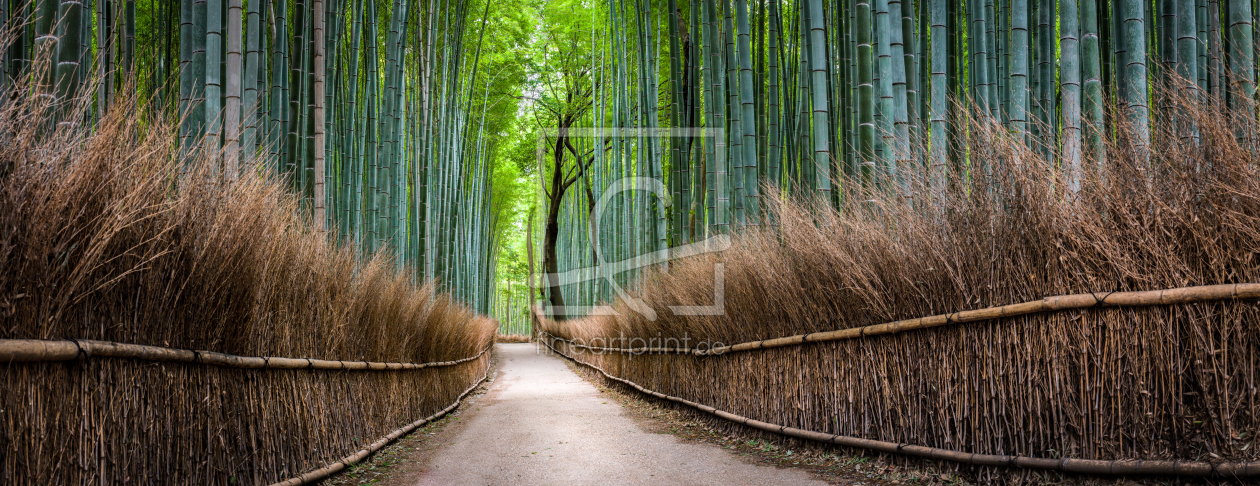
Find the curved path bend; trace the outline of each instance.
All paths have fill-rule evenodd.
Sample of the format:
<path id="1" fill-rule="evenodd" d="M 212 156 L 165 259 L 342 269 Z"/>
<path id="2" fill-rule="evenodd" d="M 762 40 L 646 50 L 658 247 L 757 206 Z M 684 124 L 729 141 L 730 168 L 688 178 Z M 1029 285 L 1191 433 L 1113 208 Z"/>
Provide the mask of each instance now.
<path id="1" fill-rule="evenodd" d="M 805 471 L 753 465 L 714 445 L 681 441 L 672 436 L 647 432 L 621 410 L 619 404 L 570 370 L 560 358 L 548 355 L 534 344 L 496 344 L 500 362 L 498 376 L 485 396 L 478 399 L 476 409 L 461 419 L 463 423 L 446 445 L 437 449 L 419 477 L 418 485 L 458 485 L 633 484 L 665 485 L 720 484 L 770 485 L 791 484 L 827 484 L 810 478 Z"/>

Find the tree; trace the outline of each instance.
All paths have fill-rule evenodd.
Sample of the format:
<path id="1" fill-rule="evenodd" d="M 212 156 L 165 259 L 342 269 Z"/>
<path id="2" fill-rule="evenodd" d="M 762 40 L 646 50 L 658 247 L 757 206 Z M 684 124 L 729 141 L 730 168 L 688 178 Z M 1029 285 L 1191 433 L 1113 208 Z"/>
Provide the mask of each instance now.
<path id="1" fill-rule="evenodd" d="M 545 131 L 547 152 L 540 155 L 545 162 L 538 175 L 541 180 L 546 202 L 543 227 L 542 270 L 548 279 L 545 299 L 550 303 L 554 318 L 562 320 L 568 317 L 564 313 L 565 301 L 559 275 L 559 257 L 557 253 L 563 204 L 570 188 L 580 181 L 595 159 L 595 154 L 580 153 L 573 141 L 570 130 L 578 126 L 594 107 L 594 86 L 591 76 L 591 54 L 582 47 L 590 33 L 576 22 L 563 22 L 574 20 L 573 5 L 558 1 L 547 5 L 544 16 L 557 20 L 542 35 L 533 60 L 537 94 L 531 105 L 537 129 Z M 588 192 L 588 209 L 594 205 L 593 195 Z M 567 8 L 571 9 L 568 15 L 562 12 Z"/>

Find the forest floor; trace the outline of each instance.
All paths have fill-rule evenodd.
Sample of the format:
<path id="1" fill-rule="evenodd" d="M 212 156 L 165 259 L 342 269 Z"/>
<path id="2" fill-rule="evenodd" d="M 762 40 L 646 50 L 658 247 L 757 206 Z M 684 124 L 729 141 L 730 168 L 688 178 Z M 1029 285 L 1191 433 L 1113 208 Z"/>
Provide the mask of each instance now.
<path id="1" fill-rule="evenodd" d="M 823 481 L 814 471 L 760 459 L 757 455 L 712 443 L 670 435 L 671 423 L 647 413 L 627 396 L 591 383 L 574 373 L 562 359 L 539 351 L 535 344 L 496 344 L 497 371 L 484 394 L 472 396 L 454 413 L 399 440 L 351 470 L 327 482 L 332 485 L 369 484 L 395 486 L 474 484 L 750 484 L 859 484 L 859 481 Z"/>

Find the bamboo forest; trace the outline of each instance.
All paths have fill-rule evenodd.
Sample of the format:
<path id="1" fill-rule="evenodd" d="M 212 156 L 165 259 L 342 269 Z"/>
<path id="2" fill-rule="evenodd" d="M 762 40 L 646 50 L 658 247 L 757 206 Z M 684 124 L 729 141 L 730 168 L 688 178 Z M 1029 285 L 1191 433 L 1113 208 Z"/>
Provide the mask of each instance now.
<path id="1" fill-rule="evenodd" d="M 1256 99 L 1260 6 L 1249 0 L 69 0 L 0 0 L 0 484 L 963 484 L 1236 484 L 1260 479 L 1260 392 L 1260 121 Z"/>

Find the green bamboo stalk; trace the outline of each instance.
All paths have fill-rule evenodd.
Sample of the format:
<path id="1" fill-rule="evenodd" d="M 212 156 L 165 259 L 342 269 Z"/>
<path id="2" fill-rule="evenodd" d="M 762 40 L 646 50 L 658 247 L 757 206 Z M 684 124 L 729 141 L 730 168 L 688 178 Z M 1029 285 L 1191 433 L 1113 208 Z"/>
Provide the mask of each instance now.
<path id="1" fill-rule="evenodd" d="M 1029 132 L 1028 128 L 1029 116 L 1029 93 L 1028 76 L 1029 70 L 1028 9 L 1027 0 L 1012 0 L 1011 19 L 1011 96 L 1012 100 L 1011 127 L 1017 137 L 1027 139 Z"/>
<path id="2" fill-rule="evenodd" d="M 1213 40 L 1210 44 L 1211 52 L 1209 62 L 1209 87 L 1213 100 L 1218 103 L 1224 103 L 1226 99 L 1225 90 L 1226 82 L 1224 78 L 1224 56 L 1222 46 L 1222 35 L 1220 14 L 1221 10 L 1219 0 L 1208 0 L 1208 6 L 1209 38 Z"/>
<path id="3" fill-rule="evenodd" d="M 1083 97 L 1082 102 L 1084 121 L 1085 140 L 1084 155 L 1092 161 L 1095 168 L 1102 168 L 1105 154 L 1102 135 L 1105 128 L 1103 83 L 1100 77 L 1100 54 L 1098 13 L 1097 8 L 1098 0 L 1080 0 L 1082 32 L 1081 49 L 1081 69 L 1083 81 Z"/>
<path id="4" fill-rule="evenodd" d="M 286 90 L 287 104 L 282 157 L 283 172 L 287 177 L 293 191 L 299 194 L 303 193 L 305 173 L 301 151 L 302 147 L 302 119 L 305 111 L 301 105 L 304 98 L 304 73 L 307 44 L 305 34 L 308 16 L 306 0 L 296 0 L 294 10 L 292 34 L 289 39 L 290 45 Z"/>
<path id="5" fill-rule="evenodd" d="M 791 166 L 793 170 L 793 182 L 796 192 L 804 197 L 812 195 L 815 171 L 814 157 L 811 151 L 811 128 L 812 118 L 810 112 L 812 107 L 811 100 L 812 80 L 810 64 L 811 54 L 810 44 L 806 41 L 811 35 L 809 31 L 810 23 L 807 3 L 799 2 L 796 6 L 795 30 L 798 34 L 800 48 L 798 49 L 795 76 L 797 85 L 796 116 L 793 131 L 795 142 L 790 145 L 794 147 L 795 160 Z"/>
<path id="6" fill-rule="evenodd" d="M 1164 84 L 1167 88 L 1172 88 L 1168 81 L 1172 79 L 1172 75 L 1180 71 L 1179 65 L 1178 38 L 1180 30 L 1178 18 L 1178 4 L 1181 0 L 1158 0 L 1155 4 L 1159 18 L 1159 24 L 1156 29 L 1158 54 L 1162 62 L 1152 66 L 1155 79 Z M 1160 96 L 1164 101 L 1164 109 L 1171 114 L 1171 100 L 1165 96 Z"/>
<path id="7" fill-rule="evenodd" d="M 314 37 L 314 27 L 317 20 L 313 8 L 315 0 L 308 0 L 306 16 L 303 25 L 303 49 L 301 61 L 301 87 L 298 103 L 301 114 L 298 125 L 298 133 L 300 178 L 299 193 L 302 197 L 303 209 L 310 218 L 314 216 L 316 203 L 314 190 L 316 186 L 315 155 L 315 146 L 314 142 L 316 129 L 315 116 L 317 102 L 314 95 L 315 77 L 315 59 L 316 45 Z M 319 223 L 315 226 L 323 228 Z M 400 265 L 401 261 L 396 260 Z"/>
<path id="8" fill-rule="evenodd" d="M 874 121 L 875 101 L 875 91 L 873 79 L 873 51 L 871 25 L 871 6 L 868 0 L 857 0 L 856 9 L 856 21 L 853 25 L 857 50 L 857 90 L 858 153 L 860 154 L 861 178 L 865 187 L 873 187 L 875 174 L 875 137 L 876 129 Z M 933 103 L 938 99 L 934 90 Z M 934 0 L 942 3 L 946 0 Z"/>
<path id="9" fill-rule="evenodd" d="M 82 3 L 76 0 L 63 0 L 59 7 L 58 16 L 60 20 L 62 33 L 58 42 L 58 63 L 56 68 L 57 82 L 57 98 L 59 105 L 58 124 L 74 125 L 75 121 L 70 119 L 74 102 L 78 93 L 80 61 L 82 57 L 80 43 L 82 15 Z"/>
<path id="10" fill-rule="evenodd" d="M 708 126 L 725 128 L 726 96 L 722 81 L 724 70 L 722 65 L 720 25 L 717 21 L 714 0 L 707 0 L 704 4 L 705 12 L 709 27 L 706 42 L 710 50 L 710 60 L 713 65 L 708 76 L 712 85 L 712 103 L 711 118 Z M 715 141 L 713 163 L 714 167 L 712 177 L 714 182 L 712 192 L 714 199 L 712 231 L 717 234 L 727 233 L 729 222 L 729 198 L 726 181 L 728 180 L 726 147 L 725 136 L 716 136 Z"/>
<path id="11" fill-rule="evenodd" d="M 902 31 L 902 23 L 900 18 L 902 11 L 901 0 L 888 0 L 889 13 L 886 17 L 889 28 L 887 37 L 890 48 L 890 68 L 893 104 L 892 120 L 893 118 L 892 160 L 894 164 L 888 167 L 889 181 L 904 195 L 909 195 L 908 178 L 902 173 L 909 167 L 910 157 L 910 141 L 908 111 L 907 77 L 905 47 L 904 43 L 907 37 Z"/>
<path id="12" fill-rule="evenodd" d="M 856 13 L 855 1 L 843 0 L 838 25 L 835 29 L 840 42 L 838 48 L 842 53 L 839 73 L 842 78 L 835 96 L 841 99 L 840 113 L 836 116 L 841 119 L 840 138 L 836 148 L 842 155 L 836 163 L 844 165 L 836 171 L 849 178 L 838 188 L 837 206 L 844 197 L 853 200 L 861 194 L 857 131 L 857 103 L 856 88 L 857 84 L 856 61 L 856 48 L 853 25 Z M 848 186 L 843 186 L 850 181 L 857 182 Z"/>
<path id="13" fill-rule="evenodd" d="M 42 115 L 47 117 L 50 126 L 55 123 L 56 91 L 56 74 L 58 55 L 58 38 L 56 30 L 56 19 L 60 3 L 56 0 L 39 0 L 35 6 L 34 39 L 32 59 L 35 61 L 34 65 L 38 72 L 34 74 L 37 81 L 35 92 L 39 95 L 40 109 L 45 110 Z"/>
<path id="14" fill-rule="evenodd" d="M 313 121 L 314 125 L 314 213 L 313 222 L 316 229 L 321 231 L 326 228 L 327 220 L 325 193 L 325 101 L 325 7 L 324 0 L 314 0 L 313 10 L 314 18 L 313 32 L 314 36 L 314 73 L 315 79 L 313 97 L 315 105 Z M 240 15 L 239 0 L 230 0 L 236 7 L 235 22 L 239 33 Z M 238 44 L 238 64 L 239 62 L 239 38 L 235 37 Z M 232 84 L 229 80 L 229 91 Z M 233 113 L 229 108 L 229 114 Z M 233 32 L 230 27 L 229 32 Z"/>
<path id="15" fill-rule="evenodd" d="M 928 176 L 928 183 L 933 201 L 939 205 L 944 198 L 947 180 L 949 157 L 948 134 L 949 124 L 948 87 L 946 76 L 948 67 L 948 34 L 946 22 L 947 8 L 947 0 L 928 0 L 931 36 L 931 92 L 930 96 L 931 110 L 930 121 L 931 125 Z"/>
<path id="16" fill-rule="evenodd" d="M 914 160 L 922 161 L 920 156 L 916 155 L 921 145 L 921 130 L 920 91 L 919 80 L 920 48 L 915 30 L 915 17 L 914 3 L 922 4 L 923 0 L 900 0 L 902 16 L 901 29 L 903 35 L 905 83 L 906 94 L 907 124 L 908 133 L 906 143 L 908 148 L 907 161 Z M 911 174 L 912 165 L 907 165 L 902 168 L 906 174 Z"/>
<path id="17" fill-rule="evenodd" d="M 968 13 L 971 18 L 968 34 L 968 46 L 971 56 L 970 72 L 975 88 L 973 97 L 978 113 L 985 114 L 989 112 L 988 102 L 990 89 L 987 65 L 987 48 L 984 34 L 986 21 L 982 2 L 972 0 L 967 2 Z"/>
<path id="18" fill-rule="evenodd" d="M 243 6 L 241 0 L 228 0 L 227 7 L 228 11 L 225 97 L 226 101 L 224 113 L 224 169 L 228 178 L 234 179 L 239 175 L 240 151 L 242 67 L 242 14 Z"/>
<path id="19" fill-rule="evenodd" d="M 1008 0 L 995 7 L 996 27 L 999 33 L 996 37 L 998 52 L 996 75 L 999 85 L 998 110 L 1001 122 L 1005 126 L 1009 125 L 1011 117 L 1011 73 L 1010 68 L 1011 64 L 1010 33 L 1010 1 Z"/>
<path id="20" fill-rule="evenodd" d="M 838 13 L 824 8 L 824 23 L 826 27 L 827 37 L 824 46 L 824 54 L 829 63 L 828 81 L 826 86 L 829 104 L 828 109 L 830 114 L 827 132 L 829 139 L 828 144 L 833 154 L 829 161 L 828 172 L 830 176 L 843 175 L 845 149 L 840 137 L 845 119 L 844 103 L 848 97 L 841 96 L 844 70 L 838 68 L 842 55 L 838 45 L 841 38 L 842 27 L 839 18 L 844 13 L 842 8 Z M 833 208 L 839 208 L 843 188 L 838 186 L 831 191 L 829 202 Z"/>
<path id="21" fill-rule="evenodd" d="M 1108 10 L 1112 15 L 1111 30 L 1114 38 L 1113 53 L 1115 59 L 1114 68 L 1115 75 L 1113 100 L 1118 107 L 1123 107 L 1128 96 L 1129 84 L 1127 77 L 1129 58 L 1129 52 L 1124 31 L 1124 24 L 1125 16 L 1123 12 L 1124 5 L 1119 2 L 1113 2 Z M 1105 68 L 1109 63 L 1103 63 Z M 1119 116 L 1112 117 L 1113 121 Z"/>
<path id="22" fill-rule="evenodd" d="M 720 27 L 720 34 L 725 44 L 723 65 L 726 75 L 728 101 L 726 105 L 728 123 L 726 127 L 730 147 L 727 179 L 730 189 L 730 208 L 732 215 L 731 222 L 741 226 L 748 222 L 744 202 L 744 166 L 743 133 L 741 93 L 739 85 L 739 65 L 736 49 L 736 34 L 732 18 L 731 5 L 724 0 L 721 4 L 723 8 L 723 21 Z M 645 196 L 636 193 L 636 198 Z M 645 111 L 648 104 L 644 103 Z M 641 82 L 645 87 L 647 82 Z"/>
<path id="23" fill-rule="evenodd" d="M 1177 12 L 1176 22 L 1177 36 L 1177 73 L 1185 83 L 1185 88 L 1195 92 L 1199 78 L 1198 69 L 1198 59 L 1199 47 L 1197 27 L 1199 23 L 1196 16 L 1196 0 L 1176 0 Z"/>
<path id="24" fill-rule="evenodd" d="M 1061 83 L 1064 127 L 1062 147 L 1062 169 L 1069 193 L 1076 194 L 1081 190 L 1082 178 L 1081 89 L 1081 78 L 1078 15 L 1078 0 L 1060 0 L 1060 48 L 1062 56 L 1059 75 Z"/>
<path id="25" fill-rule="evenodd" d="M 369 0 L 369 11 L 365 14 L 369 24 L 365 29 L 365 37 L 367 44 L 365 51 L 367 64 L 364 114 L 361 118 L 363 135 L 365 139 L 362 144 L 364 170 L 366 179 L 363 199 L 364 209 L 363 221 L 365 226 L 363 240 L 365 246 L 363 253 L 369 255 L 382 248 L 381 242 L 384 237 L 384 230 L 381 226 L 381 215 L 385 200 L 381 192 L 385 182 L 382 177 L 378 122 L 381 102 L 380 85 L 379 46 L 377 40 L 379 33 L 379 17 L 376 0 Z"/>
<path id="26" fill-rule="evenodd" d="M 813 142 L 815 179 L 815 188 L 819 193 L 819 197 L 829 201 L 831 195 L 831 181 L 829 176 L 830 160 L 831 155 L 828 136 L 829 120 L 827 93 L 822 87 L 826 86 L 827 82 L 829 64 L 825 58 L 826 33 L 821 0 L 807 0 L 810 20 L 810 36 L 808 40 L 811 55 L 810 68 L 812 75 L 812 103 L 814 134 Z"/>
<path id="27" fill-rule="evenodd" d="M 10 95 L 9 91 L 11 62 L 12 44 L 0 47 L 0 111 L 6 108 L 8 99 Z M 0 0 L 0 28 L 9 29 L 10 8 L 8 0 Z"/>
<path id="28" fill-rule="evenodd" d="M 896 183 L 896 159 L 893 152 L 895 135 L 894 98 L 891 38 L 890 40 L 891 24 L 888 0 L 875 0 L 875 19 L 874 28 L 875 34 L 878 77 L 876 84 L 879 100 L 876 113 L 876 128 L 878 132 L 877 159 L 880 165 L 877 171 L 877 185 L 886 189 Z"/>
<path id="29" fill-rule="evenodd" d="M 286 85 L 288 70 L 288 40 L 287 1 L 271 3 L 275 39 L 272 43 L 273 49 L 271 63 L 273 71 L 271 79 L 269 140 L 270 153 L 269 162 L 272 176 L 278 176 L 285 171 L 284 153 L 284 136 L 287 125 L 287 98 Z M 278 9 L 274 3 L 281 3 Z"/>
<path id="30" fill-rule="evenodd" d="M 742 106 L 741 122 L 743 158 L 742 186 L 744 190 L 744 211 L 747 225 L 759 225 L 760 211 L 760 202 L 758 170 L 758 160 L 756 113 L 756 102 L 753 92 L 752 56 L 750 44 L 750 30 L 747 0 L 736 0 L 735 5 L 738 27 L 738 37 L 736 49 L 739 60 L 740 78 L 740 102 Z"/>
<path id="31" fill-rule="evenodd" d="M 221 63 L 223 61 L 222 36 L 223 19 L 222 14 L 223 0 L 209 0 L 206 7 L 205 66 L 205 145 L 207 152 L 217 157 L 217 153 L 220 148 L 220 141 L 223 115 L 221 101 L 222 92 Z"/>
<path id="32" fill-rule="evenodd" d="M 97 17 L 96 22 L 98 34 L 97 39 L 98 62 L 100 81 L 98 91 L 98 113 L 103 115 L 110 105 L 114 95 L 114 72 L 117 63 L 116 42 L 114 28 L 116 24 L 116 12 L 111 8 L 112 2 L 97 0 Z"/>
<path id="33" fill-rule="evenodd" d="M 260 73 L 265 71 L 259 67 L 266 53 L 260 53 L 261 43 L 261 0 L 250 1 L 246 20 L 245 37 L 246 52 L 244 62 L 244 75 L 242 91 L 242 106 L 244 115 L 242 136 L 243 166 L 245 170 L 252 170 L 257 153 L 258 111 L 259 100 L 258 91 L 260 84 Z"/>
<path id="34" fill-rule="evenodd" d="M 780 66 L 782 37 L 779 7 L 779 1 L 768 2 L 769 28 L 769 41 L 768 58 L 769 70 L 768 77 L 769 89 L 768 100 L 769 104 L 768 113 L 768 152 L 767 159 L 768 167 L 767 171 L 770 176 L 770 183 L 776 188 L 781 187 L 781 154 L 780 145 L 782 138 L 780 131 L 780 121 L 782 116 L 780 108 Z"/>
<path id="35" fill-rule="evenodd" d="M 670 124 L 675 130 L 683 126 L 684 98 L 685 82 L 680 54 L 683 49 L 680 42 L 682 26 L 681 16 L 676 0 L 668 0 L 668 27 L 670 46 Z M 670 235 L 674 245 L 678 245 L 684 242 L 685 211 L 686 205 L 683 201 L 684 184 L 683 179 L 684 168 L 689 164 L 683 141 L 675 133 L 670 138 L 670 168 L 669 187 L 675 203 L 672 207 Z"/>
<path id="36" fill-rule="evenodd" d="M 985 0 L 981 9 L 984 14 L 984 47 L 988 60 L 985 64 L 984 76 L 987 77 L 989 98 L 988 100 L 989 116 L 1000 122 L 1001 118 L 999 100 L 1003 82 L 998 70 L 998 58 L 999 52 L 997 40 L 997 11 L 994 7 L 994 0 Z"/>
<path id="37" fill-rule="evenodd" d="M 1121 6 L 1123 19 L 1123 34 L 1128 60 L 1125 70 L 1126 91 L 1124 101 L 1127 107 L 1133 132 L 1132 143 L 1139 158 L 1144 162 L 1149 155 L 1148 151 L 1150 137 L 1147 72 L 1146 64 L 1145 7 L 1141 0 L 1123 0 Z"/>
<path id="38" fill-rule="evenodd" d="M 1039 99 L 1038 106 L 1040 121 L 1038 127 L 1041 132 L 1039 149 L 1045 158 L 1050 159 L 1053 147 L 1058 146 L 1056 138 L 1058 118 L 1056 114 L 1056 87 L 1055 76 L 1056 56 L 1054 26 L 1056 13 L 1054 0 L 1038 0 L 1039 19 L 1037 39 L 1038 51 L 1036 55 L 1039 69 L 1038 78 Z"/>
<path id="39" fill-rule="evenodd" d="M 180 0 L 180 31 L 179 97 L 178 114 L 180 118 L 180 125 L 179 129 L 180 143 L 184 153 L 191 148 L 190 138 L 193 134 L 192 130 L 193 126 L 191 117 L 187 116 L 191 110 L 193 99 L 193 71 L 191 67 L 193 46 L 193 0 Z M 104 82 L 98 86 L 98 113 L 103 114 L 106 107 L 104 103 Z M 98 46 L 100 46 L 99 40 L 103 38 L 103 29 L 98 29 Z"/>
<path id="40" fill-rule="evenodd" d="M 688 190 L 684 199 L 684 209 L 691 213 L 687 221 L 687 241 L 697 241 L 700 235 L 697 229 L 703 225 L 705 193 L 704 189 L 705 175 L 704 159 L 706 144 L 701 140 L 689 140 L 696 153 L 690 158 L 692 162 L 689 167 L 684 168 L 687 172 L 686 182 Z M 686 64 L 690 80 L 688 84 L 690 88 L 688 114 L 690 127 L 700 127 L 704 90 L 700 75 L 702 63 L 699 46 L 701 39 L 701 32 L 699 7 L 692 2 L 689 7 L 691 34 L 688 44 L 688 60 Z M 605 295 L 612 290 L 605 288 Z M 601 281 L 601 288 L 606 287 Z"/>
<path id="41" fill-rule="evenodd" d="M 1114 105 L 1113 97 L 1116 93 L 1115 84 L 1117 63 L 1113 56 L 1117 36 L 1113 29 L 1115 22 L 1114 8 L 1111 2 L 1099 2 L 1095 0 L 1095 9 L 1098 13 L 1096 27 L 1098 39 L 1100 66 L 1100 82 L 1102 89 L 1105 111 Z M 1081 20 L 1084 30 L 1085 20 Z M 1082 5 L 1082 11 L 1086 8 Z"/>
<path id="42" fill-rule="evenodd" d="M 1207 5 L 1207 0 L 1195 0 L 1195 14 L 1196 46 L 1195 44 L 1196 83 L 1200 92 L 1201 99 L 1207 100 L 1206 95 L 1209 91 L 1208 74 L 1207 70 L 1208 62 L 1207 52 L 1208 38 Z"/>
<path id="43" fill-rule="evenodd" d="M 1252 2 L 1248 0 L 1230 0 L 1228 5 L 1230 61 L 1230 82 L 1234 85 L 1229 94 L 1230 106 L 1236 109 L 1253 110 L 1255 90 L 1255 70 L 1253 46 L 1253 33 Z"/>
<path id="44" fill-rule="evenodd" d="M 925 178 L 923 182 L 927 182 L 929 158 L 928 152 L 931 122 L 931 111 L 930 107 L 932 62 L 931 51 L 932 44 L 930 38 L 932 24 L 930 14 L 930 6 L 931 0 L 915 0 L 917 11 L 917 26 L 919 35 L 918 46 L 919 51 L 917 60 L 919 101 L 918 113 L 920 118 L 920 137 L 919 142 L 922 153 L 920 172 Z"/>
<path id="45" fill-rule="evenodd" d="M 753 76 L 756 81 L 753 87 L 753 95 L 755 102 L 755 120 L 765 120 L 767 107 L 767 41 L 766 37 L 767 21 L 767 2 L 758 2 L 755 12 L 750 12 L 752 19 L 752 40 Z M 757 178 L 759 190 L 768 179 L 768 164 L 766 160 L 768 149 L 768 144 L 764 142 L 756 143 L 757 152 L 756 157 Z M 763 142 L 768 137 L 767 123 L 758 123 L 756 139 Z"/>
<path id="46" fill-rule="evenodd" d="M 193 22 L 191 35 L 192 47 L 191 68 L 192 72 L 191 101 L 191 111 L 185 115 L 192 119 L 190 136 L 194 142 L 194 146 L 201 146 L 202 137 L 206 134 L 206 84 L 207 64 L 206 60 L 207 38 L 207 0 L 194 0 L 193 7 Z M 108 85 L 106 93 L 108 97 Z"/>
<path id="47" fill-rule="evenodd" d="M 123 70 L 126 73 L 135 73 L 136 65 L 135 60 L 136 14 L 136 9 L 135 0 L 126 0 L 125 4 L 124 21 L 125 22 L 124 31 L 125 36 L 123 48 L 124 65 Z"/>

